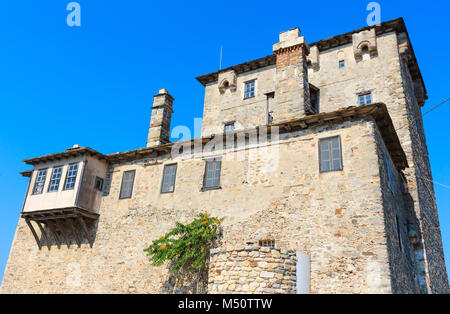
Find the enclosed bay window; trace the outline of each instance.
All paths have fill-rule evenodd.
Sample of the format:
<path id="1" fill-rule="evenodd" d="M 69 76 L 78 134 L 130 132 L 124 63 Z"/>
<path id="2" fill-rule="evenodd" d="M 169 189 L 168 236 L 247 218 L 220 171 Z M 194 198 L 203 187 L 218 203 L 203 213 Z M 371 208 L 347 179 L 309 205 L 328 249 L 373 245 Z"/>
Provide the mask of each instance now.
<path id="1" fill-rule="evenodd" d="M 130 170 L 132 171 L 126 171 L 123 173 L 121 187 L 120 194 L 119 198 L 122 199 L 131 198 L 133 189 L 135 174 L 135 170 Z"/>
<path id="2" fill-rule="evenodd" d="M 203 189 L 204 190 L 216 189 L 220 188 L 221 163 L 221 160 L 217 160 L 213 159 L 211 160 L 207 160 L 206 163 L 204 176 Z"/>
<path id="3" fill-rule="evenodd" d="M 58 191 L 62 173 L 62 167 L 58 167 L 53 169 L 52 173 L 48 190 L 48 192 L 54 192 Z"/>
<path id="4" fill-rule="evenodd" d="M 177 164 L 172 164 L 170 165 L 166 165 L 164 166 L 162 183 L 161 189 L 161 193 L 170 193 L 174 192 L 176 176 L 177 166 Z"/>
<path id="5" fill-rule="evenodd" d="M 64 188 L 64 190 L 70 190 L 74 189 L 75 184 L 78 170 L 78 164 L 70 164 L 69 167 L 66 177 Z"/>
<path id="6" fill-rule="evenodd" d="M 42 170 L 39 170 L 35 183 L 33 190 L 33 195 L 38 194 L 42 194 L 43 192 L 44 187 L 46 179 L 47 171 L 46 169 Z"/>
<path id="7" fill-rule="evenodd" d="M 320 173 L 324 172 L 339 171 L 343 169 L 342 157 L 340 137 L 338 136 L 319 140 L 319 153 Z"/>

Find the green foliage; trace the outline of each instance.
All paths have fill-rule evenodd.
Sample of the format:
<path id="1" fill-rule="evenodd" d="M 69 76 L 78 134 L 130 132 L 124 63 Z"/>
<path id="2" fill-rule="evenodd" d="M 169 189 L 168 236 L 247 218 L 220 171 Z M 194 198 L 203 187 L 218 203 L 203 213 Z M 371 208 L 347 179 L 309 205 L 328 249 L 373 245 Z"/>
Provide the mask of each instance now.
<path id="1" fill-rule="evenodd" d="M 223 218 L 219 219 L 211 216 L 205 213 L 199 215 L 199 217 L 186 226 L 176 221 L 176 226 L 164 236 L 159 239 L 154 241 L 148 248 L 144 250 L 149 258 L 153 266 L 161 266 L 167 261 L 173 261 L 173 270 L 177 271 L 186 264 L 190 264 L 194 269 L 201 269 L 205 263 L 207 255 L 215 238 Z"/>

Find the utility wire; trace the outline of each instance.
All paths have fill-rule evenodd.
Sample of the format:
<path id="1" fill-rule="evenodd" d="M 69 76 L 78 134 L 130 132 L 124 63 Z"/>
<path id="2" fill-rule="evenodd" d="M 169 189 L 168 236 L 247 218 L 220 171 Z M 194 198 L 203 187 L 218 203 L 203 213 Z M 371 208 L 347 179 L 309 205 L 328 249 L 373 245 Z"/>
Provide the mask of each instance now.
<path id="1" fill-rule="evenodd" d="M 441 103 L 434 107 L 429 110 L 422 115 L 424 116 L 432 111 L 442 105 L 450 100 L 450 98 L 447 99 Z"/>
<path id="2" fill-rule="evenodd" d="M 424 116 L 437 108 L 444 104 L 450 100 L 450 98 L 447 99 L 436 106 L 434 107 L 422 114 L 422 116 Z M 404 128 L 405 127 L 409 125 L 405 125 L 395 130 L 397 131 Z"/>

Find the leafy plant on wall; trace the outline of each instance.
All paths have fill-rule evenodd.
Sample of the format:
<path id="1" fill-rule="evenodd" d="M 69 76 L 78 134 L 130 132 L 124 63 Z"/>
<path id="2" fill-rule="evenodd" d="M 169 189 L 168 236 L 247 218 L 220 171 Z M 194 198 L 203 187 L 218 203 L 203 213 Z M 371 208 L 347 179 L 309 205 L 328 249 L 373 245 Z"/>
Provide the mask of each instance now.
<path id="1" fill-rule="evenodd" d="M 173 270 L 177 272 L 184 266 L 190 266 L 198 271 L 197 278 L 197 285 L 196 289 L 198 292 L 198 282 L 200 278 L 201 271 L 205 265 L 207 261 L 208 254 L 218 234 L 221 223 L 224 218 L 211 217 L 206 213 L 201 213 L 197 219 L 186 225 L 176 222 L 175 227 L 159 239 L 153 241 L 151 245 L 145 250 L 153 266 L 162 266 L 165 262 L 169 261 L 173 263 Z"/>

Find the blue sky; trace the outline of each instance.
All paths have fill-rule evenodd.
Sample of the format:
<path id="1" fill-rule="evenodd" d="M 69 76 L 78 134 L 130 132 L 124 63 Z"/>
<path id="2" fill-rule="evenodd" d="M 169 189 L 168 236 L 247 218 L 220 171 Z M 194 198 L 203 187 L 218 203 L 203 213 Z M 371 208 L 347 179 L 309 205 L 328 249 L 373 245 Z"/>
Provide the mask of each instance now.
<path id="1" fill-rule="evenodd" d="M 220 45 L 223 45 L 223 67 L 229 66 L 271 54 L 272 44 L 278 42 L 278 32 L 299 26 L 308 43 L 366 26 L 367 8 L 368 1 L 256 1 L 157 1 L 78 1 L 81 6 L 81 27 L 68 27 L 66 21 L 68 0 L 30 1 L 3 0 L 0 4 L 0 104 L 2 111 L 0 118 L 0 276 L 1 281 L 27 186 L 27 179 L 20 176 L 19 172 L 30 168 L 21 159 L 62 151 L 75 144 L 91 147 L 103 153 L 111 153 L 145 147 L 153 96 L 161 88 L 167 88 L 175 98 L 172 126 L 183 125 L 193 128 L 194 117 L 201 117 L 204 93 L 202 85 L 194 77 L 218 70 Z M 447 77 L 450 71 L 447 14 L 450 10 L 449 1 L 378 1 L 381 5 L 382 21 L 404 17 L 427 86 L 429 97 L 424 112 L 450 96 Z M 425 116 L 424 120 L 434 180 L 449 187 L 450 181 L 448 122 L 450 107 L 449 103 Z M 435 185 L 443 239 L 448 268 L 450 256 L 450 188 Z"/>

